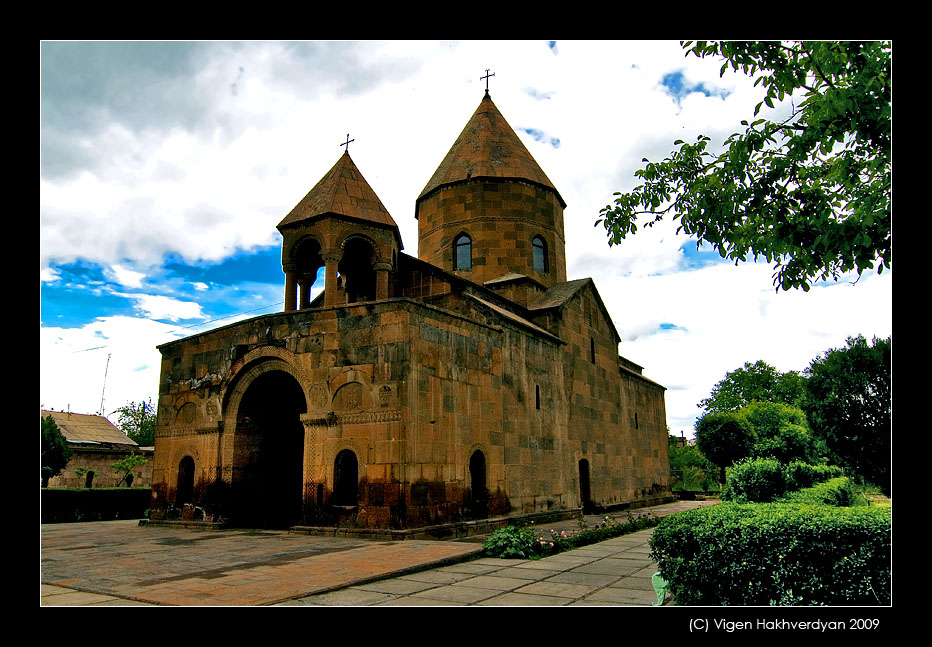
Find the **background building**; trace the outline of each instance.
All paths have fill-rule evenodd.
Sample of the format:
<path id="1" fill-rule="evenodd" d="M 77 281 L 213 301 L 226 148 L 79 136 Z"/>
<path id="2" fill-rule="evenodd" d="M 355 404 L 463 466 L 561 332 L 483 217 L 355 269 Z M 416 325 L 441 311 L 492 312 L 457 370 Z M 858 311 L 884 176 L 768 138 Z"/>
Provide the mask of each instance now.
<path id="1" fill-rule="evenodd" d="M 61 411 L 41 410 L 41 418 L 51 415 L 74 454 L 61 474 L 50 479 L 47 487 L 55 488 L 116 487 L 123 475 L 112 469 L 111 465 L 133 453 L 147 458 L 147 463 L 136 467 L 132 470 L 133 478 L 130 484 L 134 487 L 146 487 L 152 484 L 152 461 L 154 447 L 141 447 L 103 416 L 82 414 Z M 89 470 L 94 472 L 89 476 Z"/>

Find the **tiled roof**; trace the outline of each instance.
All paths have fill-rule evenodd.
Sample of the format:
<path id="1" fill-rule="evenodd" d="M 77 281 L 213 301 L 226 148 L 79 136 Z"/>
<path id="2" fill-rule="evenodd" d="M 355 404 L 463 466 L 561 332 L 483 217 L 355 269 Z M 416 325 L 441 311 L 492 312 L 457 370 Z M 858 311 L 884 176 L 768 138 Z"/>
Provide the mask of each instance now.
<path id="1" fill-rule="evenodd" d="M 565 207 L 565 204 L 554 186 L 489 97 L 487 93 L 475 112 L 419 196 L 418 201 L 441 186 L 476 178 L 523 179 L 543 186 L 553 191 Z"/>
<path id="2" fill-rule="evenodd" d="M 592 278 L 584 278 L 558 284 L 547 290 L 536 303 L 530 305 L 528 309 L 533 311 L 554 308 L 561 308 L 585 285 L 592 282 Z"/>
<path id="3" fill-rule="evenodd" d="M 604 304 L 591 278 L 583 278 L 558 284 L 547 290 L 537 302 L 528 306 L 529 312 L 533 314 L 547 309 L 561 309 L 587 285 L 591 285 L 593 293 L 599 308 L 614 337 L 620 342 L 621 340 L 610 314 Z"/>
<path id="4" fill-rule="evenodd" d="M 101 416 L 57 411 L 50 411 L 42 410 L 40 415 L 44 418 L 48 415 L 52 416 L 62 434 L 69 443 L 98 443 L 137 446 L 137 444 L 106 418 Z"/>
<path id="5" fill-rule="evenodd" d="M 552 333 L 510 311 L 474 294 L 465 293 L 465 296 L 479 303 L 505 318 L 537 333 L 543 335 L 561 343 L 564 343 L 561 339 Z"/>
<path id="6" fill-rule="evenodd" d="M 397 229 L 397 225 L 374 191 L 369 185 L 349 156 L 348 152 L 345 152 L 331 169 L 290 212 L 279 224 L 279 228 L 330 213 L 344 216 Z"/>

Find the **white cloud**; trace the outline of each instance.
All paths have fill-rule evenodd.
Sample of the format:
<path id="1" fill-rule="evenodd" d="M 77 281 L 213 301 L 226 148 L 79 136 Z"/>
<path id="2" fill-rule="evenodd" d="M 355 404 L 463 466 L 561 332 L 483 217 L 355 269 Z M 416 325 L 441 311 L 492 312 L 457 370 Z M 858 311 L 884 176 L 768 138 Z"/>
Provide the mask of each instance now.
<path id="1" fill-rule="evenodd" d="M 176 321 L 190 319 L 201 319 L 206 318 L 199 303 L 188 301 L 184 301 L 160 295 L 156 295 L 125 293 L 115 293 L 116 295 L 132 300 L 136 303 L 135 307 L 143 313 L 147 318 L 156 319 L 167 319 L 171 321 Z"/>
<path id="2" fill-rule="evenodd" d="M 60 279 L 60 271 L 56 268 L 49 267 L 45 267 L 40 270 L 40 282 L 47 283 L 54 283 Z"/>
<path id="3" fill-rule="evenodd" d="M 727 373 L 750 361 L 764 360 L 782 372 L 805 369 L 816 356 L 831 348 L 843 346 L 847 337 L 859 334 L 884 337 L 892 334 L 892 278 L 890 273 L 864 275 L 855 287 L 846 281 L 805 291 L 777 292 L 770 286 L 772 269 L 765 265 L 744 264 L 739 266 L 723 264 L 692 271 L 636 278 L 616 277 L 597 282 L 600 293 L 621 334 L 620 354 L 643 366 L 645 375 L 667 387 L 667 412 L 671 430 L 691 435 L 694 418 L 701 412 L 696 406 Z M 686 329 L 659 331 L 659 322 L 667 322 Z"/>
<path id="4" fill-rule="evenodd" d="M 40 329 L 40 404 L 46 408 L 67 409 L 79 413 L 97 413 L 103 396 L 107 414 L 130 401 L 138 401 L 150 398 L 157 401 L 161 356 L 156 347 L 179 336 L 176 327 L 145 319 L 129 317 L 107 317 L 98 319 L 80 328 L 64 328 L 44 327 Z M 105 370 L 107 375 L 105 392 L 104 387 Z"/>
<path id="5" fill-rule="evenodd" d="M 120 265 L 111 265 L 109 271 L 105 270 L 105 274 L 124 287 L 133 288 L 138 288 L 142 286 L 142 280 L 147 276 L 143 273 L 134 271 Z"/>

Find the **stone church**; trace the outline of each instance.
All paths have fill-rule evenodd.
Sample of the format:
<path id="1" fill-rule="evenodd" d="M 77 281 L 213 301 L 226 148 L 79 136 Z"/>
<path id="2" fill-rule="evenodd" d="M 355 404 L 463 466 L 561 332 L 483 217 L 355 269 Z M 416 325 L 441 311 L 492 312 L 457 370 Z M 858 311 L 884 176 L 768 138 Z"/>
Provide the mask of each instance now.
<path id="1" fill-rule="evenodd" d="M 286 298 L 283 312 L 260 316 L 159 346 L 162 357 L 153 476 L 152 520 L 160 519 L 191 503 L 211 519 L 256 527 L 318 526 L 409 531 L 455 527 L 471 520 L 556 515 L 658 503 L 670 498 L 664 387 L 643 376 L 641 367 L 618 355 L 620 337 L 592 279 L 567 280 L 562 197 L 485 92 L 479 106 L 417 199 L 418 256 L 404 254 L 398 226 L 345 150 L 334 166 L 279 224 Z M 312 300 L 309 292 L 320 268 L 324 269 L 324 291 Z"/>

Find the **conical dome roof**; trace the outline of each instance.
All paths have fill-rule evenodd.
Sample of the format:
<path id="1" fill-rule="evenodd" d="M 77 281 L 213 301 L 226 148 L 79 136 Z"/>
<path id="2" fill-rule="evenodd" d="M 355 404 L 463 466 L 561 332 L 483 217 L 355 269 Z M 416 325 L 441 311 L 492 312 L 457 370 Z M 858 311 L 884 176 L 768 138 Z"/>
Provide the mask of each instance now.
<path id="1" fill-rule="evenodd" d="M 565 203 L 554 186 L 492 101 L 490 95 L 486 93 L 477 109 L 419 196 L 418 202 L 441 186 L 478 178 L 521 179 L 541 185 L 553 191 L 565 208 Z"/>
<path id="2" fill-rule="evenodd" d="M 378 197 L 362 175 L 346 151 L 331 169 L 289 213 L 278 225 L 278 229 L 300 222 L 307 221 L 326 214 L 334 214 L 397 229 L 397 225 Z"/>

